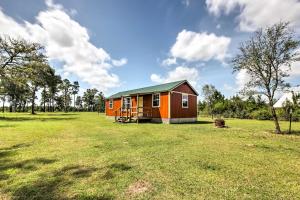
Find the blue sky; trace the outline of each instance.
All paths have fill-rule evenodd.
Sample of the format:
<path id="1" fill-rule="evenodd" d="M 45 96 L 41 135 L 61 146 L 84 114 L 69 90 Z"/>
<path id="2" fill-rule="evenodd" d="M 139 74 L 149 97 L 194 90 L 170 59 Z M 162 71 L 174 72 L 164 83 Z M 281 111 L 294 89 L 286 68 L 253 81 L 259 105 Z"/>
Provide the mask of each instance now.
<path id="1" fill-rule="evenodd" d="M 281 20 L 290 20 L 298 35 L 300 24 L 300 3 L 296 0 L 288 0 L 284 1 L 276 0 L 270 1 L 254 0 L 250 1 L 236 0 L 205 0 L 162 0 L 158 1 L 150 0 L 99 0 L 44 1 L 28 0 L 24 1 L 14 0 L 1 0 L 0 5 L 1 9 L 0 18 L 0 33 L 20 37 L 41 43 L 45 46 L 50 62 L 62 76 L 68 78 L 73 81 L 78 80 L 82 88 L 81 93 L 85 88 L 94 87 L 108 95 L 123 90 L 183 79 L 188 79 L 199 92 L 203 84 L 213 84 L 228 97 L 235 94 L 248 79 L 245 72 L 233 74 L 230 61 L 237 51 L 238 44 L 248 38 L 258 27 L 265 27 Z M 292 68 L 292 76 L 288 81 L 295 85 L 300 83 L 300 63 L 295 63 Z"/>

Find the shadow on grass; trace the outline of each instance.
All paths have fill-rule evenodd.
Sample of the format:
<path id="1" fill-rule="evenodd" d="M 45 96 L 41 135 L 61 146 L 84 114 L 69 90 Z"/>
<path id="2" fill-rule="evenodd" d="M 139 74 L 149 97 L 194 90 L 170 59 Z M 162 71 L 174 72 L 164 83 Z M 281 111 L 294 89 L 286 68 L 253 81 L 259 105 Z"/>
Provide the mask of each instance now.
<path id="1" fill-rule="evenodd" d="M 18 184 L 8 184 L 1 188 L 3 192 L 7 193 L 13 200 L 38 199 L 43 199 L 47 200 L 54 199 L 95 199 L 110 200 L 115 198 L 109 194 L 101 194 L 97 196 L 86 193 L 73 192 L 71 197 L 66 194 L 66 189 L 75 183 L 77 183 L 79 179 L 83 179 L 91 176 L 94 172 L 98 170 L 97 168 L 77 165 L 68 165 L 53 171 L 44 172 L 37 175 L 37 178 L 31 178 Z M 0 149 L 0 182 L 6 180 L 10 182 L 14 182 L 17 176 L 37 171 L 41 167 L 58 161 L 54 159 L 42 158 L 36 158 L 18 161 L 14 160 L 13 156 L 19 152 L 30 146 L 31 144 L 21 143 Z M 127 170 L 128 166 L 120 164 L 122 165 L 115 165 L 109 166 L 123 170 Z M 15 171 L 14 176 L 10 175 L 7 171 Z"/>
<path id="2" fill-rule="evenodd" d="M 194 122 L 189 122 L 179 123 L 175 125 L 184 125 L 189 124 L 193 125 L 204 124 L 211 124 L 214 122 L 210 121 L 198 121 Z"/>
<path id="3" fill-rule="evenodd" d="M 211 124 L 214 122 L 210 121 L 198 121 L 194 122 L 189 122 L 175 123 L 172 124 L 176 125 L 185 125 L 189 124 L 193 125 L 204 124 Z M 152 122 L 148 120 L 143 120 L 145 121 L 140 120 L 142 121 L 139 121 L 139 123 L 144 124 L 164 124 L 161 122 Z M 121 124 L 123 123 L 116 122 L 115 123 Z"/>
<path id="4" fill-rule="evenodd" d="M 0 125 L 0 128 L 7 128 L 16 127 L 16 124 L 3 124 L 5 125 Z"/>
<path id="5" fill-rule="evenodd" d="M 102 194 L 98 196 L 89 194 L 77 194 L 73 192 L 73 196 L 67 196 L 65 192 L 67 187 L 69 187 L 75 183 L 78 182 L 78 178 L 83 178 L 91 176 L 93 172 L 99 169 L 84 166 L 76 165 L 69 165 L 64 167 L 53 172 L 46 173 L 40 174 L 38 179 L 34 181 L 26 183 L 15 189 L 12 193 L 12 199 L 18 200 L 33 199 L 41 199 L 45 200 L 60 199 L 89 199 L 110 200 L 115 198 L 108 194 Z M 6 192 L 11 192 L 10 190 Z"/>
<path id="6" fill-rule="evenodd" d="M 43 116 L 75 116 L 80 114 L 77 113 L 46 113 L 48 114 L 43 114 Z"/>
<path id="7" fill-rule="evenodd" d="M 121 171 L 127 171 L 133 168 L 132 167 L 132 166 L 122 163 L 115 163 L 109 166 L 110 169 L 115 169 Z"/>
<path id="8" fill-rule="evenodd" d="M 292 130 L 290 134 L 289 131 L 283 131 L 283 134 L 288 135 L 293 135 L 300 136 L 300 130 Z"/>
<path id="9" fill-rule="evenodd" d="M 18 151 L 28 147 L 32 145 L 31 144 L 25 143 L 21 143 L 19 144 L 13 145 L 9 147 L 5 147 L 0 149 L 0 180 L 2 180 L 10 178 L 10 175 L 6 172 L 12 170 L 30 171 L 36 170 L 38 168 L 42 165 L 50 164 L 56 162 L 56 160 L 54 159 L 40 158 L 36 158 L 19 161 L 16 161 L 11 158 L 18 153 Z"/>
<path id="10" fill-rule="evenodd" d="M 13 122 L 30 121 L 56 121 L 69 120 L 73 120 L 78 118 L 76 117 L 0 117 L 0 120 L 5 121 Z"/>

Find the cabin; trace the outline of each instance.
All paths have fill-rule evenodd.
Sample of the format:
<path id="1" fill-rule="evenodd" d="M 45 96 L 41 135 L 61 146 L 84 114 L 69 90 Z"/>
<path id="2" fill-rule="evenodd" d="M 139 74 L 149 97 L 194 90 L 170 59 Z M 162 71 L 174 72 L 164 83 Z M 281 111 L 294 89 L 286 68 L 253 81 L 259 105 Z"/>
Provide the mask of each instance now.
<path id="1" fill-rule="evenodd" d="M 125 91 L 114 94 L 106 99 L 105 108 L 106 116 L 113 119 L 118 122 L 135 122 L 146 121 L 166 123 L 188 123 L 197 121 L 197 99 L 198 93 L 190 84 L 187 80 L 183 80 L 147 87 Z"/>

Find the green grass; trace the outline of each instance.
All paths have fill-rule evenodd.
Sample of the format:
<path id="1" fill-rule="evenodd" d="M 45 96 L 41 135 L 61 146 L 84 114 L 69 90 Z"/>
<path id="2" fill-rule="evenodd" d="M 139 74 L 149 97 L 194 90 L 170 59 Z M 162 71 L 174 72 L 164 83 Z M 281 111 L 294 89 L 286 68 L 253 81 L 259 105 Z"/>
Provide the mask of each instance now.
<path id="1" fill-rule="evenodd" d="M 200 118 L 199 124 L 180 124 L 176 125 L 156 124 L 117 124 L 96 113 L 54 113 L 38 114 L 33 116 L 28 114 L 6 114 L 4 118 L 0 118 L 0 199 L 154 199 L 300 199 L 300 135 L 276 135 L 271 133 L 273 122 L 265 121 L 227 119 L 226 123 L 230 128 L 219 129 L 214 128 L 210 118 Z M 300 123 L 293 123 L 294 130 L 300 130 Z M 289 123 L 281 122 L 282 128 L 287 129 Z"/>

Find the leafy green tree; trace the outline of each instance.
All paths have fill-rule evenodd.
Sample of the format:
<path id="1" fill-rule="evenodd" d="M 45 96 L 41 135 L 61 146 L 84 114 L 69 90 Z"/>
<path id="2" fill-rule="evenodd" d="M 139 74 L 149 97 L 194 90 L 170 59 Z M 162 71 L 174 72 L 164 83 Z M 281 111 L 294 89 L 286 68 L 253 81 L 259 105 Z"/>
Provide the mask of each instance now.
<path id="1" fill-rule="evenodd" d="M 71 97 L 70 97 L 72 90 L 72 86 L 71 82 L 67 79 L 64 79 L 59 86 L 60 90 L 62 91 L 64 110 L 64 112 L 68 112 L 68 106 L 70 105 L 71 101 Z"/>
<path id="2" fill-rule="evenodd" d="M 273 106 L 275 102 L 274 100 L 274 96 L 277 91 L 288 86 L 285 82 L 285 78 L 289 75 L 289 71 L 291 63 L 299 59 L 299 55 L 295 50 L 299 47 L 300 41 L 295 39 L 294 32 L 289 27 L 289 23 L 279 23 L 265 29 L 260 29 L 247 41 L 241 44 L 239 48 L 239 52 L 232 61 L 234 71 L 238 71 L 245 70 L 250 75 L 250 79 L 243 91 L 247 93 L 264 94 L 268 99 L 268 105 L 273 117 L 275 125 L 275 133 L 281 133 L 281 131 L 275 109 Z"/>
<path id="3" fill-rule="evenodd" d="M 15 69 L 21 67 L 23 67 L 27 65 L 32 62 L 43 62 L 47 59 L 43 52 L 43 48 L 40 44 L 36 43 L 28 42 L 22 39 L 16 39 L 6 36 L 0 36 L 0 77 L 4 77 L 7 72 L 7 70 Z"/>
<path id="4" fill-rule="evenodd" d="M 83 99 L 84 104 L 85 102 L 85 106 L 86 106 L 88 111 L 95 111 L 96 104 L 97 98 L 96 100 L 96 95 L 98 92 L 98 90 L 94 88 L 95 89 L 88 89 L 84 92 Z"/>
<path id="5" fill-rule="evenodd" d="M 52 77 L 50 77 L 48 82 L 49 96 L 49 110 L 53 112 L 55 111 L 55 99 L 56 95 L 59 91 L 59 86 L 62 82 L 61 77 L 58 75 L 52 74 L 51 73 Z"/>
<path id="6" fill-rule="evenodd" d="M 99 92 L 96 97 L 96 105 L 98 112 L 104 112 L 105 110 L 105 98 L 103 93 L 101 92 Z"/>
<path id="7" fill-rule="evenodd" d="M 47 78 L 51 76 L 52 70 L 50 66 L 46 63 L 32 62 L 27 65 L 26 72 L 26 76 L 28 80 L 28 85 L 30 86 L 31 96 L 31 114 L 35 114 L 35 110 L 34 109 L 35 105 L 36 93 L 40 87 L 44 87 L 47 83 Z"/>
<path id="8" fill-rule="evenodd" d="M 214 105 L 218 102 L 223 102 L 225 97 L 212 85 L 207 85 L 209 84 L 205 85 L 204 85 L 202 89 L 202 93 L 204 98 L 204 100 L 207 106 L 208 112 L 208 113 L 212 115 L 212 119 L 213 118 L 214 110 L 213 111 Z"/>
<path id="9" fill-rule="evenodd" d="M 76 107 L 79 108 L 80 112 L 82 110 L 83 106 L 83 102 L 81 96 L 77 96 L 76 99 Z"/>
<path id="10" fill-rule="evenodd" d="M 76 109 L 76 108 L 75 104 L 76 106 L 75 101 L 75 95 L 77 95 L 79 91 L 79 86 L 80 88 L 79 83 L 78 81 L 74 81 L 72 87 L 73 101 L 74 109 Z"/>

